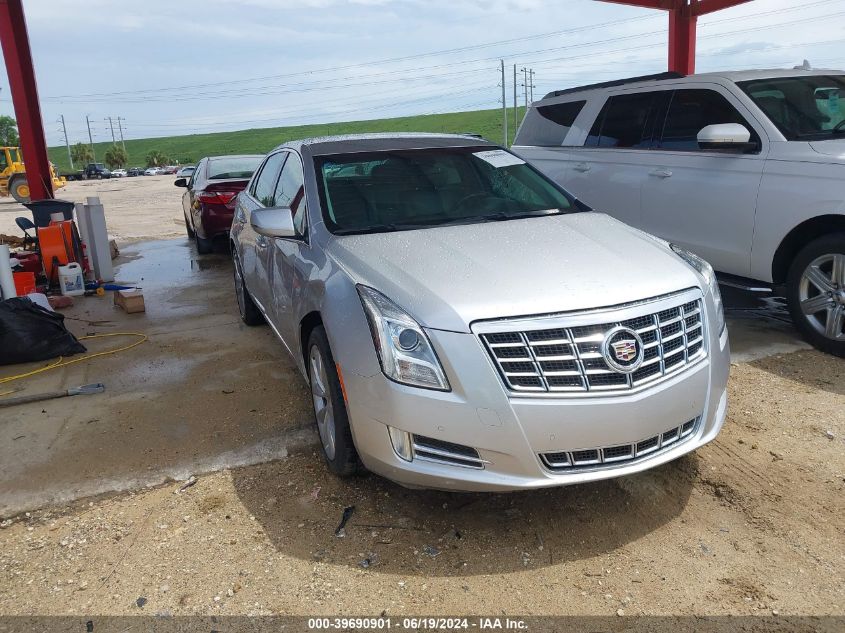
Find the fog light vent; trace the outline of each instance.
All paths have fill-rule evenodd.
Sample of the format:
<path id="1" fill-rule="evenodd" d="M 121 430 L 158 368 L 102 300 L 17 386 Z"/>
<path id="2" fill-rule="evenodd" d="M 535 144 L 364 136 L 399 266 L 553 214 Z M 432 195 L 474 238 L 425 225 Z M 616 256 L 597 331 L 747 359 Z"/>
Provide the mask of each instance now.
<path id="1" fill-rule="evenodd" d="M 474 448 L 454 443 L 418 435 L 413 435 L 413 450 L 415 459 L 430 461 L 464 467 L 482 469 L 485 463 L 479 456 L 478 451 Z"/>

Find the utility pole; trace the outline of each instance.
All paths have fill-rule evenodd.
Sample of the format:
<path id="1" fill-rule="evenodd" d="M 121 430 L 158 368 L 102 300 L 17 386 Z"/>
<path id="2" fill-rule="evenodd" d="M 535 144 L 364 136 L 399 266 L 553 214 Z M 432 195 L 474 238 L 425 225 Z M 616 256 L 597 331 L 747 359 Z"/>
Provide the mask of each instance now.
<path id="1" fill-rule="evenodd" d="M 535 86 L 534 83 L 534 77 L 535 73 L 533 69 L 529 69 L 529 100 L 532 104 L 534 100 L 533 94 L 533 90 Z"/>
<path id="2" fill-rule="evenodd" d="M 96 156 L 94 148 L 93 139 L 91 131 L 89 116 L 86 114 L 86 121 L 89 137 L 89 144 L 91 148 L 93 161 L 96 162 Z"/>
<path id="3" fill-rule="evenodd" d="M 523 81 L 522 85 L 524 94 L 524 103 L 527 113 L 528 101 L 528 69 L 524 67 L 522 68 L 523 76 Z"/>
<path id="4" fill-rule="evenodd" d="M 117 118 L 118 123 L 121 142 L 124 152 L 126 151 L 121 121 L 126 120 L 119 116 Z"/>
<path id="5" fill-rule="evenodd" d="M 72 155 L 67 134 L 65 121 L 64 114 L 60 115 L 65 141 L 66 146 L 71 170 L 75 170 L 73 162 Z"/>
<path id="6" fill-rule="evenodd" d="M 502 99 L 503 123 L 503 129 L 504 147 L 508 147 L 508 127 L 507 104 L 506 94 L 505 71 L 504 61 L 500 59 L 501 77 Z"/>
<path id="7" fill-rule="evenodd" d="M 113 122 L 111 116 L 110 116 L 103 119 L 109 121 L 111 130 L 111 135 L 113 140 L 113 144 L 116 144 L 116 140 L 114 132 Z"/>
<path id="8" fill-rule="evenodd" d="M 518 108 L 517 85 L 517 66 L 518 65 L 514 64 L 513 69 L 513 104 L 514 110 L 513 114 L 514 118 L 514 122 L 513 126 L 514 132 L 514 141 L 515 139 L 518 127 Z"/>

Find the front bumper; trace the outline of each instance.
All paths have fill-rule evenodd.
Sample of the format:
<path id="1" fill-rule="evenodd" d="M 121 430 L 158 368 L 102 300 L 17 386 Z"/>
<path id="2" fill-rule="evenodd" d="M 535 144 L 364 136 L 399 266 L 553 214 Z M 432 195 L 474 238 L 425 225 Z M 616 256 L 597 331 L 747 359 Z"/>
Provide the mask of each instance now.
<path id="1" fill-rule="evenodd" d="M 344 371 L 343 375 L 352 432 L 361 460 L 369 470 L 406 486 L 468 491 L 503 491 L 557 486 L 587 482 L 632 474 L 672 461 L 714 439 L 723 425 L 727 408 L 727 384 L 730 362 L 727 330 L 718 335 L 709 332 L 707 358 L 652 386 L 629 393 L 570 396 L 563 393 L 539 397 L 508 392 L 476 335 L 441 331 L 428 331 L 454 389 L 447 393 L 418 389 L 393 383 L 380 374 L 368 377 Z M 587 450 L 629 444 L 633 446 L 694 420 L 693 430 L 668 446 L 631 460 L 555 471 L 540 458 L 543 453 Z M 386 427 L 390 426 L 418 436 L 474 448 L 484 467 L 473 468 L 421 459 L 406 461 L 395 452 Z"/>

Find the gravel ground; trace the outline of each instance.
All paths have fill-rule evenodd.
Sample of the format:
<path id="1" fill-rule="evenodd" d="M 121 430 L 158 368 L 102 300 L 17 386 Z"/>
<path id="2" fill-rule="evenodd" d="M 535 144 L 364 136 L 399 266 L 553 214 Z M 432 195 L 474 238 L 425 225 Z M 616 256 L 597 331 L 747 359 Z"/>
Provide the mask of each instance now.
<path id="1" fill-rule="evenodd" d="M 405 490 L 372 475 L 344 481 L 329 475 L 311 448 L 280 461 L 203 476 L 181 494 L 177 483 L 17 516 L 0 529 L 0 613 L 5 614 L 405 614 L 749 614 L 816 615 L 845 613 L 845 450 L 845 369 L 841 361 L 809 350 L 733 365 L 730 416 L 719 439 L 690 456 L 637 476 L 589 485 L 518 494 L 480 495 Z M 342 538 L 334 534 L 345 508 L 355 506 Z"/>
<path id="2" fill-rule="evenodd" d="M 796 349 L 788 331 L 776 334 L 753 321 L 732 321 L 730 328 L 739 345 L 754 343 L 732 367 L 729 418 L 720 438 L 692 455 L 640 475 L 583 486 L 507 495 L 476 495 L 407 490 L 372 475 L 344 481 L 331 476 L 307 442 L 281 460 L 199 476 L 197 483 L 179 494 L 177 482 L 76 501 L 0 520 L 0 615 L 279 614 L 594 614 L 845 615 L 845 362 L 807 350 L 772 355 L 772 350 Z M 71 183 L 59 195 L 73 200 L 99 194 L 105 204 L 110 233 L 122 243 L 184 235 L 179 190 L 163 176 Z M 202 315 L 222 299 L 201 286 L 176 286 L 151 303 L 146 320 L 159 345 L 168 343 L 168 307 L 188 319 L 197 310 L 198 328 L 225 327 L 229 314 Z M 0 233 L 19 234 L 12 220 L 28 211 L 6 200 L 0 202 Z M 306 398 L 302 382 L 294 375 L 280 395 L 295 403 Z M 117 417 L 109 429 L 112 444 L 138 441 L 119 434 L 133 421 Z M 345 508 L 355 506 L 342 538 L 334 534 Z M 208 260 L 198 258 L 172 265 L 202 272 Z M 153 404 L 135 417 L 158 416 Z M 256 346 L 270 335 L 254 332 Z M 217 428 L 214 442 L 230 437 Z M 154 463 L 159 451 L 144 452 Z"/>

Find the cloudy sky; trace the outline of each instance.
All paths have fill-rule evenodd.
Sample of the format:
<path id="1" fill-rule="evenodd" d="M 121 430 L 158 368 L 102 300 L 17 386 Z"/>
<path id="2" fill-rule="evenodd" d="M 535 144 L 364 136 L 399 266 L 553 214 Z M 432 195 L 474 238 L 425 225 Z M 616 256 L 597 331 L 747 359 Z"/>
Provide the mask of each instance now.
<path id="1" fill-rule="evenodd" d="M 58 117 L 64 114 L 71 143 L 87 139 L 85 116 L 89 114 L 96 142 L 112 138 L 105 116 L 123 117 L 125 138 L 134 138 L 444 112 L 498 107 L 501 98 L 499 59 L 505 59 L 508 100 L 512 100 L 513 64 L 535 69 L 535 98 L 553 89 L 666 70 L 666 14 L 590 0 L 144 0 L 135 2 L 104 0 L 24 0 L 48 141 L 52 145 L 63 143 Z M 807 58 L 816 67 L 845 68 L 845 0 L 757 0 L 699 19 L 698 71 L 791 66 Z M 1 73 L 0 113 L 13 114 L 5 72 Z"/>

